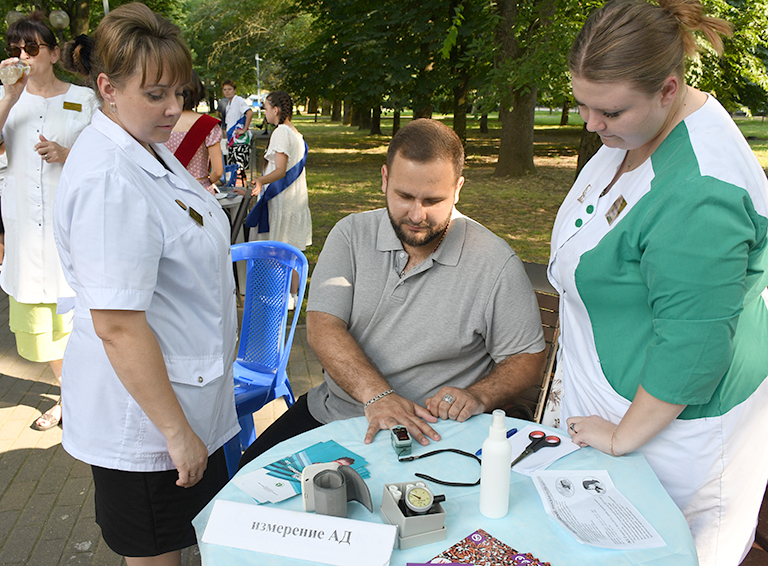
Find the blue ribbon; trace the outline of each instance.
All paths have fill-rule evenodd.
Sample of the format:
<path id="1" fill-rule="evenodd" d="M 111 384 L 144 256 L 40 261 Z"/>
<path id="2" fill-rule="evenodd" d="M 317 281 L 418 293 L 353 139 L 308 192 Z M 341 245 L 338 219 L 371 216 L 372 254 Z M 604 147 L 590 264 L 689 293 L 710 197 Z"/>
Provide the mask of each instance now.
<path id="1" fill-rule="evenodd" d="M 295 165 L 288 170 L 283 178 L 277 180 L 269 184 L 264 194 L 258 201 L 245 220 L 245 225 L 252 228 L 258 226 L 258 233 L 265 233 L 270 231 L 269 224 L 268 201 L 275 197 L 297 180 L 304 169 L 308 153 L 308 146 L 305 140 L 304 144 L 305 150 L 303 158 Z"/>

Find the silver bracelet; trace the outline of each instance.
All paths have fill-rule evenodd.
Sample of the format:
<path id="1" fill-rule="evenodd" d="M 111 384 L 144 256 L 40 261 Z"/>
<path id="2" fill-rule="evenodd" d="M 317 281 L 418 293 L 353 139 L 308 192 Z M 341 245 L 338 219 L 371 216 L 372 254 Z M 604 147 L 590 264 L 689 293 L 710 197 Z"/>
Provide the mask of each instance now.
<path id="1" fill-rule="evenodd" d="M 377 395 L 366 402 L 363 407 L 365 411 L 371 404 L 395 392 L 391 389 Z"/>

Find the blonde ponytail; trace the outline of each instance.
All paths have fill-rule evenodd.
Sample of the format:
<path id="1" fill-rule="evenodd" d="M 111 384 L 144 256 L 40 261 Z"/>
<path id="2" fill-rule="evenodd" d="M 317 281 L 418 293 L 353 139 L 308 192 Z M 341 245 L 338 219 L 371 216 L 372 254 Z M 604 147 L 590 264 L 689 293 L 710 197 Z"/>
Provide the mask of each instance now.
<path id="1" fill-rule="evenodd" d="M 686 56 L 691 57 L 699 50 L 693 33 L 701 31 L 719 54 L 723 49 L 722 35 L 729 35 L 733 32 L 730 24 L 724 20 L 705 15 L 703 7 L 699 0 L 659 0 L 659 5 L 649 3 L 644 0 L 612 0 L 591 15 L 577 36 L 571 51 L 569 65 L 572 74 L 595 82 L 629 82 L 642 91 L 651 94 L 658 92 L 667 77 L 674 74 L 682 80 L 684 76 Z"/>

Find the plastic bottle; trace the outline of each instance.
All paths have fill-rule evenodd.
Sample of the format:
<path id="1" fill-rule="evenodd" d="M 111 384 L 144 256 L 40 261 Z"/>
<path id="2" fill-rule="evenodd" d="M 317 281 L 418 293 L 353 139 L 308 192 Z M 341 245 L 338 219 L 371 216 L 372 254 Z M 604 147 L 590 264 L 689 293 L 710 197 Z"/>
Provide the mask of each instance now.
<path id="1" fill-rule="evenodd" d="M 20 60 L 10 65 L 0 68 L 0 80 L 5 85 L 15 84 L 25 72 L 29 72 L 30 66 L 27 62 Z"/>
<path id="2" fill-rule="evenodd" d="M 506 516 L 509 506 L 509 496 L 511 465 L 511 445 L 506 437 L 505 411 L 498 409 L 493 411 L 493 418 L 488 438 L 484 442 L 482 448 L 482 456 L 479 511 L 486 517 L 496 519 Z"/>

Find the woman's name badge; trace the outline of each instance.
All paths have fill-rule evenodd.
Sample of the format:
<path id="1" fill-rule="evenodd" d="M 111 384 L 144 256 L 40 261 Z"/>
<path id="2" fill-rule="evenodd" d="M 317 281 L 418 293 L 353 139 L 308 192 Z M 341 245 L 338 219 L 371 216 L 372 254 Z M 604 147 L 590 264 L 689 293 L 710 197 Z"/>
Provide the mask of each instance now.
<path id="1" fill-rule="evenodd" d="M 70 110 L 80 112 L 82 111 L 82 104 L 78 103 L 64 101 L 63 106 L 64 110 Z"/>
<path id="2" fill-rule="evenodd" d="M 609 225 L 612 225 L 613 221 L 617 218 L 626 206 L 627 203 L 622 194 L 619 197 L 613 204 L 605 215 Z"/>
<path id="3" fill-rule="evenodd" d="M 189 209 L 189 214 L 191 218 L 197 222 L 200 226 L 204 226 L 203 216 L 198 212 L 190 206 Z"/>

